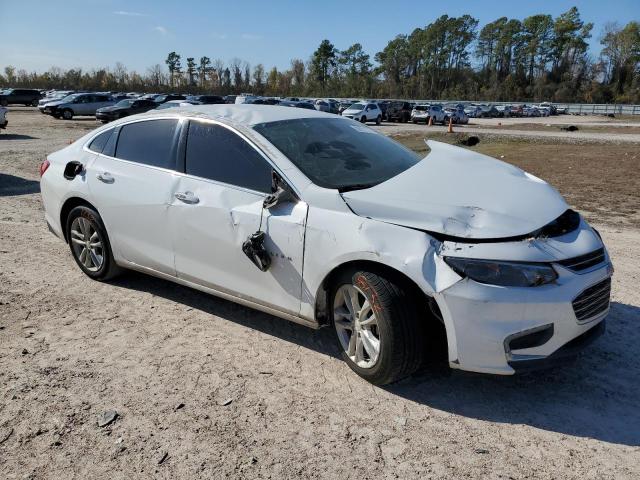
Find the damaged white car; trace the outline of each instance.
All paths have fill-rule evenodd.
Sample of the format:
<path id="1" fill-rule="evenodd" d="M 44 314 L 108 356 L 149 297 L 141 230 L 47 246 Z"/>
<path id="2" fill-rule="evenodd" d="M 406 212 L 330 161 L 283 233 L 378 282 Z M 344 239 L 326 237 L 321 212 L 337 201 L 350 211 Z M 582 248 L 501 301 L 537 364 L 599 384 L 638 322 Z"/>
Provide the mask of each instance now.
<path id="1" fill-rule="evenodd" d="M 129 117 L 93 131 L 67 147 L 49 155 L 41 167 L 41 191 L 49 228 L 68 244 L 78 267 L 94 280 L 108 280 L 123 269 L 133 269 L 185 285 L 315 328 L 327 325 L 334 330 L 345 361 L 356 373 L 376 384 L 390 383 L 413 373 L 430 352 L 445 351 L 451 368 L 505 375 L 562 361 L 602 333 L 609 306 L 612 266 L 600 236 L 547 183 L 515 167 L 468 150 L 429 141 L 430 153 L 423 159 L 401 145 L 355 121 L 315 111 L 272 106 L 242 105 L 205 105 L 160 111 Z"/>

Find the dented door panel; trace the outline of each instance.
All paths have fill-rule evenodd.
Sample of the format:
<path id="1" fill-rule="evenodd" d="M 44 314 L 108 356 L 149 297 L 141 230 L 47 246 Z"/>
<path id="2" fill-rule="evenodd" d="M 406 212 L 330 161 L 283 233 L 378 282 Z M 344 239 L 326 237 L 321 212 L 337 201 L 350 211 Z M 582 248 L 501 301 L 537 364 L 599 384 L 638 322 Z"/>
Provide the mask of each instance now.
<path id="1" fill-rule="evenodd" d="M 177 187 L 177 192 L 189 192 L 197 199 L 197 203 L 187 203 L 174 198 L 168 218 L 174 235 L 175 265 L 178 278 L 232 294 L 241 298 L 277 308 L 293 315 L 299 314 L 302 283 L 302 259 L 307 206 L 304 202 L 284 203 L 263 212 L 262 229 L 267 233 L 265 245 L 271 257 L 271 266 L 267 272 L 260 271 L 242 252 L 242 243 L 259 229 L 264 194 L 250 191 L 202 179 L 182 176 Z"/>

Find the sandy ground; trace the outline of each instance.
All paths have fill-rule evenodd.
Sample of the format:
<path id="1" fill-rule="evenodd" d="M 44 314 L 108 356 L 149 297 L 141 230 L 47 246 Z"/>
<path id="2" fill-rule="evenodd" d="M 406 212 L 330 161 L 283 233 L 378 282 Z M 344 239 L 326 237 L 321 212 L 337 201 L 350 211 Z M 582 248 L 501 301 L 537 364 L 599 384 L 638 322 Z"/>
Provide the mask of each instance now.
<path id="1" fill-rule="evenodd" d="M 0 479 L 261 478 L 347 478 L 636 479 L 640 477 L 640 330 L 640 261 L 640 230 L 604 225 L 601 229 L 617 269 L 613 285 L 613 302 L 606 335 L 567 368 L 526 376 L 502 378 L 453 372 L 445 368 L 427 369 L 410 379 L 384 389 L 371 386 L 354 375 L 340 360 L 329 329 L 314 331 L 167 282 L 131 273 L 109 284 L 92 282 L 75 267 L 67 247 L 46 230 L 38 191 L 37 166 L 44 156 L 96 125 L 90 121 L 59 121 L 25 112 L 10 113 L 10 135 L 0 135 Z M 99 428 L 97 418 L 110 409 L 119 413 L 113 424 Z"/>

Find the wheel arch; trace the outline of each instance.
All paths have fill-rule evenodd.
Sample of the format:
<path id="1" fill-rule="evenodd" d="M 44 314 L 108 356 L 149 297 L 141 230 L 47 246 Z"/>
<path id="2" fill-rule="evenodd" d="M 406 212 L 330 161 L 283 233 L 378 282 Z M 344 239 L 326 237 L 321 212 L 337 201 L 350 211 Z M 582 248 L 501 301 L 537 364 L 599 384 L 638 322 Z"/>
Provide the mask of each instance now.
<path id="1" fill-rule="evenodd" d="M 333 283 L 340 275 L 349 270 L 360 269 L 383 275 L 407 288 L 419 304 L 419 310 L 424 312 L 425 328 L 425 341 L 429 341 L 429 354 L 430 360 L 448 360 L 448 331 L 437 302 L 434 298 L 423 291 L 414 280 L 404 273 L 389 265 L 371 260 L 351 260 L 340 264 L 327 273 L 317 290 L 315 298 L 315 318 L 320 326 L 330 325 L 329 311 L 331 299 L 330 297 Z"/>
<path id="2" fill-rule="evenodd" d="M 331 288 L 338 277 L 346 271 L 358 269 L 369 271 L 373 273 L 380 274 L 399 283 L 410 291 L 413 296 L 421 303 L 427 313 L 431 311 L 431 304 L 438 308 L 434 299 L 420 288 L 416 282 L 403 272 L 395 268 L 384 263 L 363 259 L 357 259 L 344 262 L 336 266 L 325 275 L 317 290 L 315 297 L 315 317 L 319 324 L 324 325 L 329 324 L 329 316 L 328 316 Z"/>
<path id="3" fill-rule="evenodd" d="M 60 213 L 60 224 L 64 240 L 68 243 L 66 224 L 67 218 L 72 209 L 78 206 L 85 206 L 91 208 L 100 214 L 98 210 L 95 206 L 85 199 L 80 197 L 74 196 L 66 199 L 61 208 Z"/>

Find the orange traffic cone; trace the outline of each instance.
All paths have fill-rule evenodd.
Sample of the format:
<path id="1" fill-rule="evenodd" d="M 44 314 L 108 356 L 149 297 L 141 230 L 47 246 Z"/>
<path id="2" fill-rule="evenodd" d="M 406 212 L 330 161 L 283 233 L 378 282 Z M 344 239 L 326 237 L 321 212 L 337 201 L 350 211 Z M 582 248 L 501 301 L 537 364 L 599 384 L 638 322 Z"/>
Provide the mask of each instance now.
<path id="1" fill-rule="evenodd" d="M 433 117 L 430 116 L 429 118 L 428 125 L 429 126 L 433 126 Z"/>
<path id="2" fill-rule="evenodd" d="M 454 133 L 453 128 L 452 116 L 451 118 L 450 116 L 449 120 L 448 133 Z"/>

